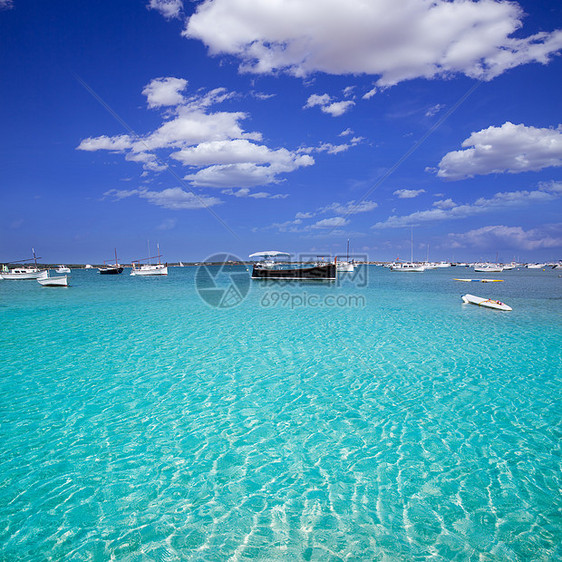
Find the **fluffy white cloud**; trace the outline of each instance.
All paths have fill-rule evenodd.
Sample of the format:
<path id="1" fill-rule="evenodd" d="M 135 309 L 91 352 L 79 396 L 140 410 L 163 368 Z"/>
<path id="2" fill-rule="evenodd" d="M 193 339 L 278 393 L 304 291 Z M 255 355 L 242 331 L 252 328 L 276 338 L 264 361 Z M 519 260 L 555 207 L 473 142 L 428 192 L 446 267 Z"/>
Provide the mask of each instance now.
<path id="1" fill-rule="evenodd" d="M 404 189 L 400 189 L 393 192 L 393 195 L 395 195 L 399 198 L 404 199 L 414 198 L 425 192 L 425 190 L 424 189 L 414 190 Z"/>
<path id="2" fill-rule="evenodd" d="M 155 205 L 173 210 L 198 209 L 211 207 L 222 203 L 222 201 L 216 197 L 202 196 L 184 190 L 178 187 L 165 189 L 161 191 L 153 191 L 146 189 L 120 190 L 110 190 L 103 195 L 107 196 L 111 196 L 118 200 L 133 196 L 137 196 Z"/>
<path id="3" fill-rule="evenodd" d="M 441 209 L 450 209 L 458 205 L 450 198 L 449 198 L 445 200 L 439 200 L 433 203 L 433 206 L 438 208 Z"/>
<path id="4" fill-rule="evenodd" d="M 333 217 L 331 218 L 323 219 L 310 226 L 311 228 L 316 229 L 333 228 L 340 227 L 347 225 L 349 221 L 343 217 Z"/>
<path id="5" fill-rule="evenodd" d="M 448 238 L 452 247 L 464 247 L 493 249 L 498 248 L 507 248 L 517 250 L 527 250 L 531 251 L 543 248 L 549 248 L 562 247 L 562 236 L 559 229 L 558 235 L 553 235 L 542 229 L 533 229 L 526 231 L 521 227 L 512 227 L 501 225 L 495 225 L 472 230 L 461 234 L 449 234 Z"/>
<path id="6" fill-rule="evenodd" d="M 309 165 L 313 163 L 313 159 L 309 156 L 300 156 L 285 149 L 271 150 L 265 146 L 252 143 L 245 139 L 233 139 L 220 141 L 202 142 L 195 146 L 185 148 L 178 152 L 172 153 L 171 156 L 186 165 L 199 167 L 220 164 L 235 164 L 244 163 L 267 164 L 275 165 L 279 171 L 283 170 L 290 171 L 302 165 Z"/>
<path id="7" fill-rule="evenodd" d="M 506 122 L 500 127 L 491 127 L 471 134 L 461 145 L 466 149 L 447 153 L 442 159 L 439 164 L 438 176 L 446 179 L 457 180 L 475 176 L 501 172 L 516 173 L 541 170 L 546 167 L 562 166 L 562 128 L 560 124 L 557 129 L 539 128 Z"/>
<path id="8" fill-rule="evenodd" d="M 154 79 L 144 88 L 142 92 L 147 98 L 148 106 L 154 108 L 165 106 L 177 106 L 185 101 L 184 97 L 181 92 L 183 92 L 187 86 L 187 80 L 171 77 L 164 77 Z"/>
<path id="9" fill-rule="evenodd" d="M 179 17 L 181 12 L 183 8 L 182 0 L 150 0 L 147 8 L 158 10 L 165 18 L 170 19 Z"/>
<path id="10" fill-rule="evenodd" d="M 308 99 L 304 108 L 309 108 L 319 106 L 322 112 L 329 114 L 335 117 L 343 115 L 347 111 L 355 104 L 352 100 L 336 101 L 332 101 L 332 98 L 327 94 L 318 95 L 313 93 Z"/>
<path id="11" fill-rule="evenodd" d="M 168 77 L 152 80 L 142 91 L 147 96 L 149 108 L 174 106 L 173 110 L 166 110 L 163 124 L 152 132 L 143 136 L 126 135 L 90 137 L 83 140 L 77 148 L 86 151 L 104 150 L 125 153 L 125 160 L 142 163 L 146 171 L 160 171 L 167 168 L 165 161 L 170 156 L 184 165 L 199 169 L 185 177 L 193 186 L 224 188 L 246 188 L 280 182 L 280 174 L 289 173 L 301 167 L 314 165 L 314 158 L 300 150 L 294 152 L 285 148 L 273 149 L 258 143 L 262 138 L 261 132 L 246 132 L 241 123 L 249 116 L 242 112 L 209 111 L 210 106 L 232 98 L 232 94 L 221 88 L 187 98 L 183 94 L 188 82 L 177 78 Z M 257 198 L 265 198 L 263 192 Z"/>
<path id="12" fill-rule="evenodd" d="M 76 148 L 79 150 L 90 151 L 104 150 L 120 152 L 129 149 L 133 147 L 133 141 L 129 135 L 121 135 L 110 137 L 103 135 L 95 138 L 87 138 L 81 141 L 80 145 Z"/>
<path id="13" fill-rule="evenodd" d="M 457 205 L 451 200 L 437 202 L 437 208 L 415 212 L 404 216 L 390 216 L 387 220 L 374 224 L 373 228 L 403 227 L 423 223 L 446 220 L 461 219 L 480 214 L 500 210 L 504 211 L 511 207 L 519 207 L 535 203 L 542 203 L 555 200 L 562 196 L 562 183 L 552 182 L 539 185 L 537 189 L 530 191 L 525 190 L 509 192 L 499 192 L 488 198 L 479 198 L 474 203 Z"/>
<path id="14" fill-rule="evenodd" d="M 256 73 L 287 72 L 297 76 L 318 72 L 333 74 L 371 74 L 379 76 L 376 86 L 389 86 L 405 80 L 421 77 L 431 78 L 459 73 L 482 80 L 490 80 L 512 67 L 531 62 L 547 63 L 551 55 L 562 49 L 562 31 L 544 32 L 521 38 L 523 11 L 515 2 L 487 0 L 375 0 L 368 2 L 364 0 L 309 0 L 302 2 L 291 0 L 205 0 L 187 22 L 183 36 L 202 40 L 212 55 L 227 54 L 241 58 L 241 70 Z"/>

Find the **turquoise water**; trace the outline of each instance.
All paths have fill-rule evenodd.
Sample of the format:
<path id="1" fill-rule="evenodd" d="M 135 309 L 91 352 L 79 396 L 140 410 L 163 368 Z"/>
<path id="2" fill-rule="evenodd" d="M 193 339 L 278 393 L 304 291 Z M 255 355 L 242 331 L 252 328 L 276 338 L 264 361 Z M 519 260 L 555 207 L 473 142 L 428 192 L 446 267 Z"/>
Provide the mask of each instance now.
<path id="1" fill-rule="evenodd" d="M 396 273 L 368 266 L 366 283 L 284 285 L 252 283 L 246 299 L 233 309 L 209 308 L 196 293 L 194 268 L 172 268 L 168 278 L 104 277 L 93 271 L 73 271 L 69 288 L 43 288 L 33 281 L 0 281 L 0 560 L 426 560 L 558 560 L 562 558 L 562 280 L 556 271 L 512 271 L 501 274 L 504 284 L 456 283 L 452 277 L 470 277 L 468 270 L 451 269 L 421 273 Z M 506 301 L 515 310 L 507 313 L 462 304 L 460 296 L 467 292 Z M 326 306 L 325 297 L 339 297 L 339 306 Z"/>

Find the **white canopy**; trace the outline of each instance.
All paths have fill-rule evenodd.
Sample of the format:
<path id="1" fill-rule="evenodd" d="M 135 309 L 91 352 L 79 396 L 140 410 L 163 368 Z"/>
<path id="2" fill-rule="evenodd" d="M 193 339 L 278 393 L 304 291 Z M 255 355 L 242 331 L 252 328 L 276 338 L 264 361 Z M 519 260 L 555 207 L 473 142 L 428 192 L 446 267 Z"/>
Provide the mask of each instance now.
<path id="1" fill-rule="evenodd" d="M 285 252 L 277 251 L 261 251 L 263 252 L 258 252 L 254 253 L 249 256 L 250 258 L 257 257 L 267 257 L 286 256 L 290 256 L 290 254 Z"/>

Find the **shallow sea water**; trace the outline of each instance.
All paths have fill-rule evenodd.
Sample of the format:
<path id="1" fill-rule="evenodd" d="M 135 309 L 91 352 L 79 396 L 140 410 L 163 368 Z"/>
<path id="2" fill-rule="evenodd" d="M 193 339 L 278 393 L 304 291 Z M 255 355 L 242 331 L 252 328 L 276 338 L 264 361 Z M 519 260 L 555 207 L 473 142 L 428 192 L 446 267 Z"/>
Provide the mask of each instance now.
<path id="1" fill-rule="evenodd" d="M 361 276 L 336 284 L 297 285 L 252 283 L 247 297 L 235 308 L 210 308 L 195 291 L 195 268 L 171 268 L 167 279 L 98 275 L 96 271 L 72 271 L 70 288 L 43 288 L 33 281 L 0 281 L 0 560 L 351 560 L 562 560 L 562 279 L 555 270 L 527 270 L 499 273 L 504 283 L 458 283 L 451 279 L 481 275 L 460 268 L 405 274 L 365 265 Z M 460 296 L 466 292 L 505 301 L 514 308 L 508 313 L 462 304 Z M 223 275 L 219 280 L 226 288 L 231 278 Z"/>

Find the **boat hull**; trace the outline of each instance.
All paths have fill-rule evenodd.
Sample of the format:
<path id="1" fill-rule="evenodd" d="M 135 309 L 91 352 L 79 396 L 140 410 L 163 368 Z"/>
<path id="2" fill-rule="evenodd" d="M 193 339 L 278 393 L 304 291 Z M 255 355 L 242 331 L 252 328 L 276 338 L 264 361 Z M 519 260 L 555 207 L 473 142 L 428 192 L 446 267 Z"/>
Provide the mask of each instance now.
<path id="1" fill-rule="evenodd" d="M 279 269 L 264 268 L 254 265 L 252 272 L 252 279 L 289 280 L 336 280 L 336 268 L 335 264 L 320 264 L 310 267 Z"/>
<path id="2" fill-rule="evenodd" d="M 511 307 L 500 301 L 489 299 L 482 298 L 474 295 L 467 294 L 462 297 L 463 303 L 468 304 L 473 304 L 484 307 L 499 310 L 506 311 L 510 311 L 513 309 Z"/>
<path id="3" fill-rule="evenodd" d="M 421 272 L 425 271 L 426 267 L 424 266 L 420 266 L 404 264 L 398 264 L 390 267 L 391 272 L 392 271 L 409 272 Z"/>
<path id="4" fill-rule="evenodd" d="M 38 283 L 39 283 L 43 286 L 54 287 L 68 287 L 68 280 L 66 275 L 59 277 L 49 277 L 42 279 L 37 279 Z"/>
<path id="5" fill-rule="evenodd" d="M 353 272 L 354 270 L 354 264 L 350 262 L 338 262 L 336 266 L 337 271 L 340 272 Z"/>
<path id="6" fill-rule="evenodd" d="M 48 274 L 47 269 L 42 271 L 29 272 L 21 273 L 16 273 L 12 272 L 4 273 L 0 274 L 0 279 L 11 280 L 29 280 L 46 278 Z"/>
<path id="7" fill-rule="evenodd" d="M 130 274 L 132 276 L 153 276 L 168 275 L 168 268 L 164 266 L 165 267 L 155 267 L 147 268 L 133 269 Z"/>
<path id="8" fill-rule="evenodd" d="M 108 275 L 112 275 L 121 274 L 123 271 L 123 267 L 109 267 L 105 268 L 98 268 L 99 274 Z"/>

